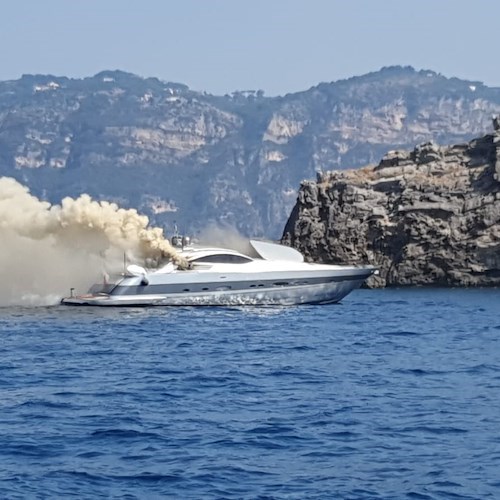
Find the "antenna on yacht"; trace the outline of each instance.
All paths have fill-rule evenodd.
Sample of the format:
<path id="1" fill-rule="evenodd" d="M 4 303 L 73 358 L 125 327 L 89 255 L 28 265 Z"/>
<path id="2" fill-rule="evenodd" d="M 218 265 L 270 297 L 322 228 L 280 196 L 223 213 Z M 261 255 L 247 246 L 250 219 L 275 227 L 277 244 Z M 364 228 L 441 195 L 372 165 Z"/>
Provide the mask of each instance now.
<path id="1" fill-rule="evenodd" d="M 123 273 L 125 276 L 126 272 L 127 262 L 126 256 L 126 252 L 124 252 L 123 255 Z"/>
<path id="2" fill-rule="evenodd" d="M 182 247 L 182 239 L 178 231 L 178 227 L 175 221 L 174 223 L 174 233 L 171 239 L 171 243 L 174 248 L 177 248 Z"/>
<path id="3" fill-rule="evenodd" d="M 183 235 L 179 233 L 178 226 L 176 222 L 174 220 L 174 234 L 171 240 L 171 242 L 173 246 L 181 249 L 182 251 L 183 249 L 191 244 L 191 240 L 189 236 Z"/>

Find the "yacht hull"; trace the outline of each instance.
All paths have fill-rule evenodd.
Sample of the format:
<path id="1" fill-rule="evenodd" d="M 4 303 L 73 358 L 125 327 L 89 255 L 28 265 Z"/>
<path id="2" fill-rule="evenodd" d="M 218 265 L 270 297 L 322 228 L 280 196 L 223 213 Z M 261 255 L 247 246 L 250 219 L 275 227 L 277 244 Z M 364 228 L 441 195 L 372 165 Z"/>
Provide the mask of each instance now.
<path id="1" fill-rule="evenodd" d="M 62 304 L 69 305 L 110 306 L 228 306 L 251 305 L 288 305 L 337 303 L 353 290 L 360 287 L 373 270 L 368 269 L 353 275 L 326 279 L 317 283 L 287 286 L 278 283 L 270 287 L 250 285 L 256 288 L 242 286 L 236 290 L 218 286 L 219 289 L 204 291 L 177 291 L 157 293 L 148 293 L 148 289 L 153 287 L 132 285 L 128 286 L 117 286 L 109 294 L 101 293 L 66 298 L 62 300 Z"/>

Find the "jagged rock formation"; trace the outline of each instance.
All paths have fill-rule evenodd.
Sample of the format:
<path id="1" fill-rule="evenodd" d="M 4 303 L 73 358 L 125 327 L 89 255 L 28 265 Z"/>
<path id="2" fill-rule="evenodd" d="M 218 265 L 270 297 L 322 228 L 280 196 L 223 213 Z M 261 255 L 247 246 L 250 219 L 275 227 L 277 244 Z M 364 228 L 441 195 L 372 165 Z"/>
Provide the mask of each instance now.
<path id="1" fill-rule="evenodd" d="M 300 180 L 315 177 L 315 172 L 373 163 L 388 149 L 411 147 L 423 141 L 446 143 L 468 140 L 484 132 L 492 115 L 500 113 L 500 89 L 488 88 L 480 83 L 446 78 L 431 71 L 416 71 L 412 68 L 392 67 L 366 75 L 332 83 L 323 83 L 306 91 L 273 98 L 266 98 L 262 92 L 237 92 L 222 97 L 191 90 L 184 85 L 136 76 L 118 71 L 106 71 L 89 78 L 73 79 L 43 75 L 25 75 L 20 80 L 0 82 L 0 175 L 11 176 L 28 185 L 34 194 L 56 204 L 64 196 L 87 192 L 97 199 L 110 199 L 148 214 L 155 224 L 171 227 L 175 220 L 182 229 L 196 230 L 212 220 L 229 222 L 246 235 L 279 237 L 296 199 Z"/>
<path id="2" fill-rule="evenodd" d="M 483 286 L 500 285 L 500 128 L 496 119 L 493 133 L 464 144 L 442 147 L 430 142 L 420 145 L 410 152 L 392 151 L 386 154 L 377 166 L 355 170 L 335 171 L 318 175 L 317 182 L 308 181 L 302 184 L 296 205 L 284 231 L 283 241 L 297 248 L 312 260 L 340 263 L 370 263 L 379 267 L 381 273 L 369 283 L 373 286 L 436 285 L 445 286 Z"/>

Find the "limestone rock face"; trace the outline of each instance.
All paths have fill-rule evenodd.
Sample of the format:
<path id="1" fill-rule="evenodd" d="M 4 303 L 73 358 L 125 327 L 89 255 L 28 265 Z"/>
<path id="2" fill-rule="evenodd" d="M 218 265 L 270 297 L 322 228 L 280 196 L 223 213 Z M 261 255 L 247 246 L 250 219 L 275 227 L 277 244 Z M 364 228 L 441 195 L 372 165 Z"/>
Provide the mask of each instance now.
<path id="1" fill-rule="evenodd" d="M 310 181 L 302 183 L 296 204 L 286 226 L 282 240 L 303 252 L 309 260 L 338 263 L 374 264 L 380 268 L 380 274 L 370 279 L 369 286 L 433 285 L 438 286 L 500 286 L 500 130 L 496 125 L 494 133 L 463 144 L 443 147 L 430 142 L 418 146 L 412 151 L 391 151 L 384 156 L 378 165 L 355 170 L 335 171 L 319 174 L 316 182 Z"/>

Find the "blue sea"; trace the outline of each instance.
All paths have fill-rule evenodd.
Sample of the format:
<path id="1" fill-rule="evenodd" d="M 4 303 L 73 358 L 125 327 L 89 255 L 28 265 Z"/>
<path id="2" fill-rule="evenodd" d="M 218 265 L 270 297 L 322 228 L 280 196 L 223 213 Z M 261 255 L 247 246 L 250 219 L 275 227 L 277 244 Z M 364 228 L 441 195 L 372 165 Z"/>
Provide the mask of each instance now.
<path id="1" fill-rule="evenodd" d="M 0 498 L 52 498 L 298 499 L 500 499 L 500 290 L 444 289 L 356 290 L 339 305 L 254 308 L 74 308 L 66 306 L 0 309 Z"/>

